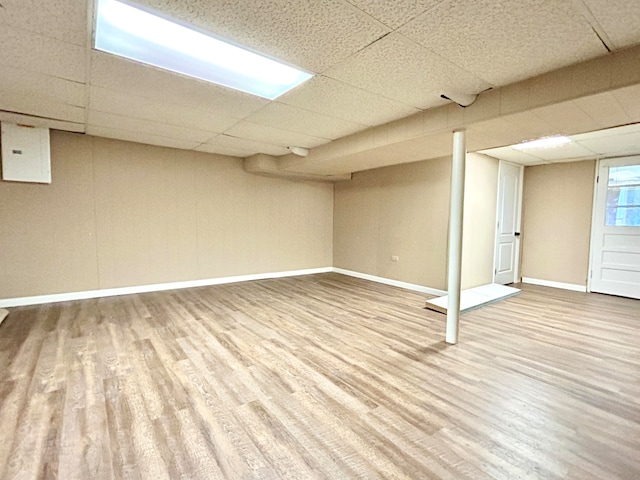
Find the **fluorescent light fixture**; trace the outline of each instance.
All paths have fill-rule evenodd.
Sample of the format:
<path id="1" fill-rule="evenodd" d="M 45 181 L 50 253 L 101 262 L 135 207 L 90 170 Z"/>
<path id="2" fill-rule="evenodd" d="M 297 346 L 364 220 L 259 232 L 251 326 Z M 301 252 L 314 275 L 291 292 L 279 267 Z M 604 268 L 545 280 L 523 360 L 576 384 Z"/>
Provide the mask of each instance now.
<path id="1" fill-rule="evenodd" d="M 565 136 L 558 135 L 554 136 L 551 136 L 525 142 L 510 146 L 516 150 L 523 150 L 540 149 L 556 147 L 564 145 L 571 142 L 572 140 Z"/>
<path id="2" fill-rule="evenodd" d="M 269 99 L 274 99 L 312 77 L 310 73 L 300 70 L 267 57 L 218 39 L 117 0 L 98 0 L 95 40 L 95 48 L 99 50 L 252 94 Z"/>

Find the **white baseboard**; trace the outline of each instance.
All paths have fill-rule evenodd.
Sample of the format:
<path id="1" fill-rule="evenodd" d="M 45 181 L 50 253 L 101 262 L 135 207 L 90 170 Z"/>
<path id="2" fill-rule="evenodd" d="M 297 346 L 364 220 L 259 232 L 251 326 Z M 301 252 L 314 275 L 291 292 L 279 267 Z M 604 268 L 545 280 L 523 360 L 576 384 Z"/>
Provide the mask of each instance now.
<path id="1" fill-rule="evenodd" d="M 446 295 L 446 291 L 400 281 L 334 267 L 323 267 L 319 268 L 265 273 L 177 282 L 95 290 L 22 297 L 0 299 L 0 308 L 15 307 L 105 297 L 190 288 L 225 284 L 249 281 L 333 272 L 341 274 L 436 296 Z"/>
<path id="2" fill-rule="evenodd" d="M 331 267 L 323 267 L 321 268 L 265 273 L 207 279 L 138 286 L 116 288 L 34 296 L 4 299 L 0 299 L 0 307 L 12 307 L 69 301 L 123 295 L 180 289 L 216 285 L 248 281 L 288 277 L 331 272 L 335 270 Z"/>
<path id="3" fill-rule="evenodd" d="M 345 275 L 367 280 L 375 282 L 398 287 L 427 294 L 439 296 L 446 295 L 446 291 L 441 290 L 414 284 L 367 274 L 333 267 L 333 272 Z"/>
<path id="4" fill-rule="evenodd" d="M 544 286 L 549 287 L 574 291 L 581 292 L 587 292 L 587 289 L 586 285 L 582 285 L 566 283 L 545 280 L 522 277 L 522 283 Z"/>

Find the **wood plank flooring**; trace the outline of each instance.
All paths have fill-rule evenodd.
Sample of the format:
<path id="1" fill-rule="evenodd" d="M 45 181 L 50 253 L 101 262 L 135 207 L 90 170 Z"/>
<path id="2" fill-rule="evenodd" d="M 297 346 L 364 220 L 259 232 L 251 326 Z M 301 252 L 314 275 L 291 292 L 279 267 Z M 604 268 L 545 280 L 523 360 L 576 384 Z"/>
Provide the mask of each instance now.
<path id="1" fill-rule="evenodd" d="M 640 480 L 640 301 L 522 285 L 522 294 L 462 316 L 460 345 L 444 344 L 444 315 L 424 309 L 424 295 L 335 274 L 308 276 L 12 309 L 0 329 L 0 479 L 123 479 L 545 479 Z"/>

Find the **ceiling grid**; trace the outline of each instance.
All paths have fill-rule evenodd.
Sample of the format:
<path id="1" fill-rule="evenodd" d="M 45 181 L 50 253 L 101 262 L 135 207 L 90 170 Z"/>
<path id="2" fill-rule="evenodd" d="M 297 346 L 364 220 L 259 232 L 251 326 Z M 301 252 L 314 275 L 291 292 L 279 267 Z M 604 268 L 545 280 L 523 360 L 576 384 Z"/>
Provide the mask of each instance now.
<path id="1" fill-rule="evenodd" d="M 396 162 L 420 160 L 422 149 L 444 152 L 439 125 L 430 144 L 425 123 L 424 138 L 402 146 L 388 137 L 397 125 L 408 125 L 413 117 L 433 121 L 422 112 L 447 112 L 447 127 L 468 122 L 475 146 L 504 141 L 529 132 L 577 133 L 640 121 L 633 68 L 611 68 L 613 79 L 589 75 L 583 81 L 594 83 L 594 95 L 567 101 L 574 79 L 547 84 L 531 82 L 527 96 L 548 95 L 550 104 L 537 106 L 526 116 L 521 106 L 529 100 L 515 90 L 531 77 L 552 78 L 548 73 L 614 54 L 639 67 L 640 13 L 636 0 L 574 0 L 570 2 L 506 0 L 399 0 L 387 3 L 374 0 L 257 0 L 252 2 L 217 0 L 136 0 L 141 6 L 312 72 L 315 78 L 271 101 L 92 50 L 93 0 L 3 0 L 0 14 L 0 121 L 29 121 L 46 126 L 131 141 L 244 157 L 262 153 L 275 156 L 286 156 L 289 145 L 334 152 L 324 167 L 309 165 L 317 155 L 295 164 L 325 174 L 368 169 L 394 157 Z M 441 99 L 441 94 L 479 94 L 486 107 L 464 110 Z M 344 139 L 373 138 L 379 152 L 366 148 L 337 152 Z M 499 122 L 490 119 L 511 109 L 516 117 Z M 613 91 L 603 91 L 597 82 L 607 82 Z M 625 137 L 625 152 L 635 143 Z M 585 152 L 576 147 L 575 158 L 582 158 Z"/>

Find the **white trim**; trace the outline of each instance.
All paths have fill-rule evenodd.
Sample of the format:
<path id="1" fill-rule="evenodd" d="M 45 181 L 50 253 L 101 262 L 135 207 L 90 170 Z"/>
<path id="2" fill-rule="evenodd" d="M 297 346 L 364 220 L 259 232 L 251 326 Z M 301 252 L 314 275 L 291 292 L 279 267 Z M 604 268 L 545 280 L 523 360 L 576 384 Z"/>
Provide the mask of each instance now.
<path id="1" fill-rule="evenodd" d="M 12 307 L 32 305 L 86 299 L 123 295 L 180 289 L 250 281 L 323 273 L 334 272 L 333 267 L 286 271 L 216 278 L 157 284 L 75 292 L 4 299 L 0 299 L 0 307 Z"/>
<path id="2" fill-rule="evenodd" d="M 522 250 L 522 219 L 523 204 L 524 182 L 524 175 L 525 165 L 519 165 L 520 170 L 519 185 L 518 200 L 517 213 L 518 217 L 517 222 L 518 231 L 521 235 L 516 237 L 516 256 L 514 269 L 515 271 L 515 282 L 520 281 L 520 269 Z"/>
<path id="3" fill-rule="evenodd" d="M 362 279 L 393 286 L 423 293 L 439 296 L 446 295 L 446 291 L 441 290 L 419 285 L 386 278 L 371 275 L 339 268 L 332 268 L 333 272 Z"/>
<path id="4" fill-rule="evenodd" d="M 43 295 L 13 298 L 0 299 L 0 308 L 14 307 L 32 305 L 97 298 L 189 288 L 243 282 L 247 281 L 289 277 L 332 272 L 419 292 L 437 296 L 446 295 L 446 291 L 419 285 L 338 268 L 327 267 L 308 269 L 235 276 L 167 283 L 127 287 L 65 293 Z"/>
<path id="5" fill-rule="evenodd" d="M 524 283 L 543 286 L 561 289 L 574 291 L 581 292 L 587 292 L 587 288 L 586 285 L 573 284 L 567 283 L 544 280 L 525 277 L 522 277 L 522 283 Z"/>
<path id="6" fill-rule="evenodd" d="M 498 183 L 496 203 L 495 234 L 494 238 L 493 261 L 494 272 L 492 278 L 492 283 L 495 283 L 497 252 L 498 239 L 499 235 L 498 229 L 498 225 L 500 213 L 500 190 L 501 186 L 500 181 L 502 169 L 504 164 L 508 164 L 519 169 L 519 184 L 516 211 L 517 217 L 516 221 L 517 227 L 515 231 L 522 232 L 523 189 L 524 183 L 524 165 L 522 165 L 503 160 L 499 160 Z M 522 235 L 515 237 L 515 248 L 514 282 L 518 282 L 520 278 L 520 262 Z"/>
<path id="7" fill-rule="evenodd" d="M 594 250 L 594 234 L 595 236 L 594 227 L 596 222 L 597 206 L 597 201 L 599 173 L 600 166 L 602 159 L 598 158 L 595 167 L 595 172 L 593 180 L 593 189 L 592 210 L 590 230 L 589 256 L 588 261 L 588 270 L 586 291 L 591 293 L 591 283 L 593 270 L 592 270 Z"/>

